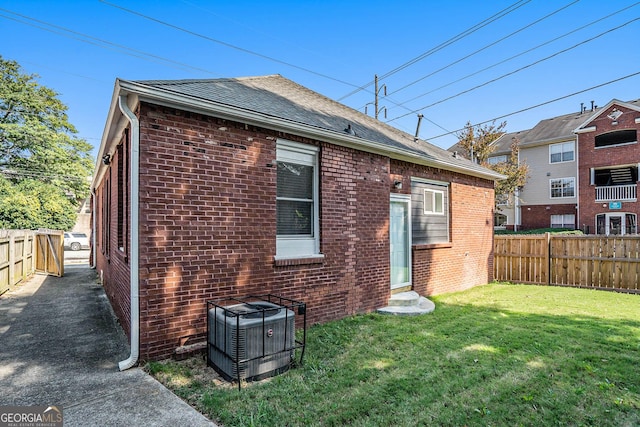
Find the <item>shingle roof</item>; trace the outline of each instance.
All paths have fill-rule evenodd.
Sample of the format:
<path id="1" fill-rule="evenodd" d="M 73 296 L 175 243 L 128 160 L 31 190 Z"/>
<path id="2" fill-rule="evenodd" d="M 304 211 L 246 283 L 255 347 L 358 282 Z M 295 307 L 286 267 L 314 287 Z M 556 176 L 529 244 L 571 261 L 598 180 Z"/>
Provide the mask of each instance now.
<path id="1" fill-rule="evenodd" d="M 493 143 L 494 149 L 491 155 L 510 154 L 511 152 L 511 145 L 514 138 L 518 139 L 520 142 L 528 136 L 529 130 L 520 131 L 507 133 L 504 134 Z"/>
<path id="2" fill-rule="evenodd" d="M 494 172 L 461 158 L 454 158 L 452 153 L 421 140 L 415 141 L 413 136 L 311 90 L 279 75 L 253 77 L 195 80 L 149 80 L 128 82 L 200 100 L 225 105 L 322 130 L 335 132 L 340 135 L 347 135 L 346 129 L 350 126 L 358 138 L 410 152 L 415 156 L 440 164 L 444 169 L 448 165 L 484 176 L 497 177 Z"/>
<path id="3" fill-rule="evenodd" d="M 602 109 L 596 107 L 594 110 L 588 109 L 581 113 L 577 112 L 542 120 L 533 127 L 525 136 L 521 138 L 521 145 L 523 146 L 556 140 L 575 139 L 574 130 L 584 123 L 588 119 Z M 640 106 L 640 100 L 635 100 L 626 103 L 634 105 Z"/>

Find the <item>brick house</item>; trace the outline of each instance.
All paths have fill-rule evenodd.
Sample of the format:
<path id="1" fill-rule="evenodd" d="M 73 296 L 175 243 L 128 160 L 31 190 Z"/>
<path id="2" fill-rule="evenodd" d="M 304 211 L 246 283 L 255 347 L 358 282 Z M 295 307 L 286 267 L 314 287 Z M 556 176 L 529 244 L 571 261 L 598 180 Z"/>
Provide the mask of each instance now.
<path id="1" fill-rule="evenodd" d="M 116 81 L 92 186 L 94 239 L 92 260 L 118 318 L 131 340 L 131 357 L 120 365 L 124 370 L 140 359 L 166 358 L 189 339 L 205 338 L 205 300 L 252 294 L 272 293 L 306 302 L 308 322 L 318 323 L 384 307 L 392 293 L 411 288 L 423 296 L 456 291 L 489 282 L 492 278 L 494 180 L 501 176 L 329 99 L 279 75 L 236 79 L 160 81 Z"/>

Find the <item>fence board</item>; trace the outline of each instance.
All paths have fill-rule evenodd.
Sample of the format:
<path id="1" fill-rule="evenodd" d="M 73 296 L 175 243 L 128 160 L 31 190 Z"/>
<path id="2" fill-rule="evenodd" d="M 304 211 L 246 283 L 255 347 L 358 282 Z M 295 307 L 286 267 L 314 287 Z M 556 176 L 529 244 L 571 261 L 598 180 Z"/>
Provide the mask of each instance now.
<path id="1" fill-rule="evenodd" d="M 34 232 L 27 230 L 0 230 L 0 294 L 5 292 L 33 273 L 33 240 Z"/>
<path id="2" fill-rule="evenodd" d="M 494 255 L 494 276 L 496 280 L 547 285 L 582 287 L 640 293 L 640 236 L 602 236 L 548 235 L 529 235 L 495 236 Z"/>

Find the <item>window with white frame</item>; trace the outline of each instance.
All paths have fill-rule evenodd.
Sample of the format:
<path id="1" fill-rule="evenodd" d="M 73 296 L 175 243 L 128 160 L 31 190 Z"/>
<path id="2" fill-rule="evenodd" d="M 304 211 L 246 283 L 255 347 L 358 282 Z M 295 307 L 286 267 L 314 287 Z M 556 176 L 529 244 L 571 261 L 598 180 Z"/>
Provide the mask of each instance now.
<path id="1" fill-rule="evenodd" d="M 489 165 L 494 165 L 507 162 L 507 156 L 505 155 L 498 155 L 496 156 L 488 157 L 487 162 Z"/>
<path id="2" fill-rule="evenodd" d="M 550 179 L 550 198 L 562 198 L 575 197 L 575 178 L 571 177 L 572 178 L 568 178 Z"/>
<path id="3" fill-rule="evenodd" d="M 574 159 L 575 145 L 573 141 L 563 143 L 553 144 L 549 146 L 550 163 L 557 163 L 573 161 Z"/>
<path id="4" fill-rule="evenodd" d="M 551 225 L 550 223 L 551 228 L 571 228 L 571 229 L 575 228 L 575 214 L 556 214 L 551 216 Z"/>
<path id="5" fill-rule="evenodd" d="M 444 192 L 439 190 L 425 189 L 424 192 L 424 198 L 423 202 L 424 208 L 424 214 L 431 215 L 444 215 Z"/>
<path id="6" fill-rule="evenodd" d="M 277 140 L 277 188 L 276 195 L 277 231 L 276 258 L 306 257 L 319 254 L 319 237 L 318 178 L 317 174 L 318 148 L 314 146 L 283 140 Z"/>

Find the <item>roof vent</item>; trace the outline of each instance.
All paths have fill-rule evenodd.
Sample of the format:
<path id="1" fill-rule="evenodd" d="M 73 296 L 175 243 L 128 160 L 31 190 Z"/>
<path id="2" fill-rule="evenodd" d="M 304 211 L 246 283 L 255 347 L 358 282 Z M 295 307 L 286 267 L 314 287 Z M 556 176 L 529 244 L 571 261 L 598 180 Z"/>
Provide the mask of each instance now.
<path id="1" fill-rule="evenodd" d="M 347 128 L 344 129 L 344 133 L 345 132 L 351 135 L 356 136 L 357 136 L 356 132 L 355 131 L 352 127 L 351 124 L 348 124 Z"/>

